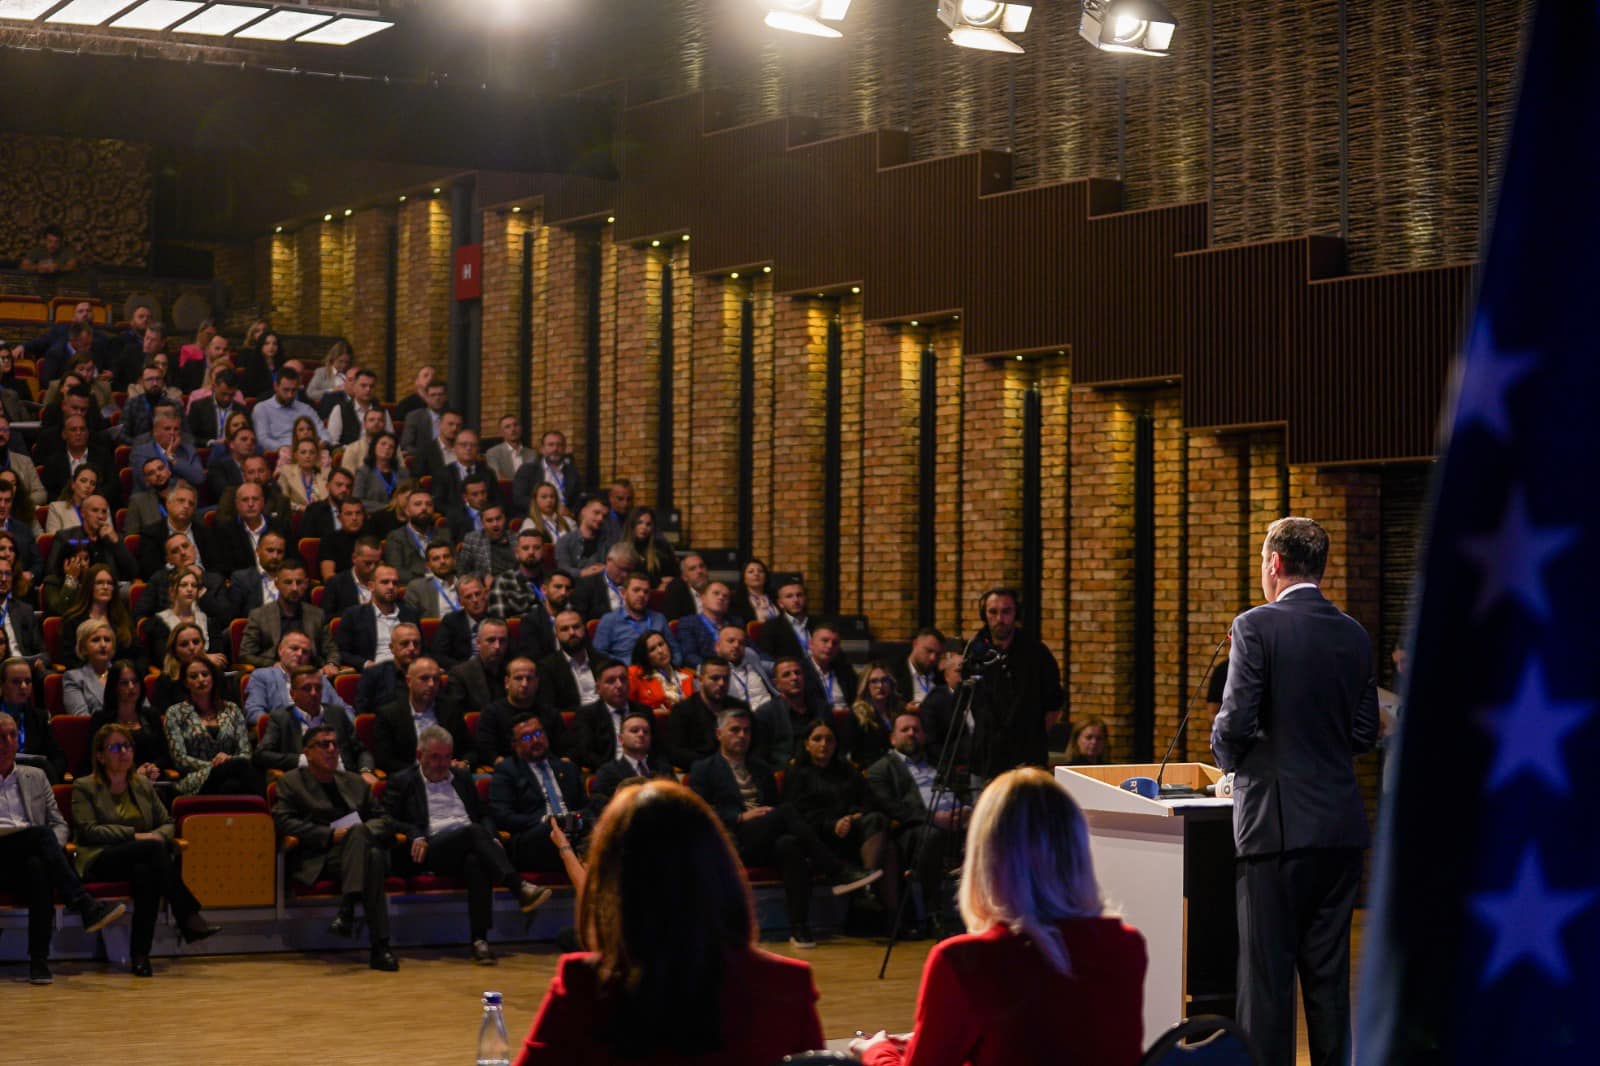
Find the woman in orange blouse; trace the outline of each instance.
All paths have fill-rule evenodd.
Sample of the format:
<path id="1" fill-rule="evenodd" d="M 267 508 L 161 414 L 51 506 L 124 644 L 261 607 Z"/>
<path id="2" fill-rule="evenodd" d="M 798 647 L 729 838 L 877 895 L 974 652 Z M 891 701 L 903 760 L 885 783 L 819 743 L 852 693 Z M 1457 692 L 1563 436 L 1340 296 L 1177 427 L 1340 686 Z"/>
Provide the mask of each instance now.
<path id="1" fill-rule="evenodd" d="M 671 659 L 671 649 L 661 632 L 650 631 L 644 634 L 635 644 L 629 669 L 630 687 L 630 699 L 654 710 L 670 707 L 677 702 L 692 695 L 694 690 L 694 674 L 691 670 L 674 668 Z"/>

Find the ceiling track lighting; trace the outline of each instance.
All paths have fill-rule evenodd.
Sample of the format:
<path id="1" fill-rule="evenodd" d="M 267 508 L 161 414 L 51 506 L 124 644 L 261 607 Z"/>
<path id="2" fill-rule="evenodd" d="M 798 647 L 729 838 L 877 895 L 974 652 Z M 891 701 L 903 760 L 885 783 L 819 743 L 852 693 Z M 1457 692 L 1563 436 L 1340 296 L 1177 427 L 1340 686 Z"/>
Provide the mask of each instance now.
<path id="1" fill-rule="evenodd" d="M 1026 4 L 1004 3 L 993 0 L 939 0 L 937 14 L 939 21 L 949 28 L 949 40 L 958 46 L 982 50 L 1019 54 L 1025 50 L 1006 35 L 1024 33 L 1031 16 L 1031 6 Z"/>
<path id="2" fill-rule="evenodd" d="M 99 27 L 242 40 L 347 46 L 395 25 L 393 21 L 375 17 L 371 11 L 353 12 L 334 9 L 318 9 L 296 4 L 210 2 L 203 0 L 61 0 L 0 0 L 0 20 L 41 22 L 51 26 Z"/>
<path id="3" fill-rule="evenodd" d="M 768 10 L 763 20 L 768 27 L 787 32 L 826 38 L 840 38 L 844 34 L 826 23 L 843 21 L 852 0 L 766 0 Z"/>
<path id="4" fill-rule="evenodd" d="M 1177 18 L 1158 0 L 1082 0 L 1082 15 L 1079 28 L 1080 36 L 1102 51 L 1153 56 L 1166 56 L 1170 54 L 1171 43 L 1177 26 Z"/>

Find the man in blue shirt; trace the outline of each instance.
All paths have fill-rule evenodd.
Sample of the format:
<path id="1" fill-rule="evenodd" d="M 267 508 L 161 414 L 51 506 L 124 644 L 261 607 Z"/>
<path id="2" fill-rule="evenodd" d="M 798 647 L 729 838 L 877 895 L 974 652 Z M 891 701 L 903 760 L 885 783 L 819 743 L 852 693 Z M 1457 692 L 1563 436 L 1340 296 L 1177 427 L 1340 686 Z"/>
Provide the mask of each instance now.
<path id="1" fill-rule="evenodd" d="M 327 440 L 327 432 L 314 409 L 296 398 L 300 385 L 300 374 L 293 366 L 285 366 L 279 370 L 272 397 L 255 405 L 252 415 L 253 426 L 259 445 L 264 449 L 275 449 L 285 446 L 290 442 L 295 421 L 301 417 L 308 417 L 315 424 L 322 439 Z"/>
<path id="2" fill-rule="evenodd" d="M 159 460 L 177 477 L 198 488 L 206 480 L 206 472 L 193 445 L 183 440 L 181 436 L 182 417 L 177 407 L 162 406 L 155 410 L 150 440 L 133 448 L 129 462 L 136 491 L 145 488 L 144 465 L 150 461 Z"/>
<path id="3" fill-rule="evenodd" d="M 648 574 L 637 574 L 628 575 L 623 590 L 623 607 L 602 617 L 595 635 L 594 647 L 605 655 L 622 663 L 630 662 L 635 643 L 647 632 L 654 631 L 664 634 L 672 653 L 672 660 L 675 665 L 681 665 L 683 660 L 681 649 L 664 616 L 648 609 L 651 581 Z"/>

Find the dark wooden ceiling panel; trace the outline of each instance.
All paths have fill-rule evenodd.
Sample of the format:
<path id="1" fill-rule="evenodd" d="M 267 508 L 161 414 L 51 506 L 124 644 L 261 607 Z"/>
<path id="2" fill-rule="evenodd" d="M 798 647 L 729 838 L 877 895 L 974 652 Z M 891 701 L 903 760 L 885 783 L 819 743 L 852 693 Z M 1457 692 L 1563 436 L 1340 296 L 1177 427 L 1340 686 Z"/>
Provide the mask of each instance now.
<path id="1" fill-rule="evenodd" d="M 909 136 L 903 131 L 878 131 L 821 141 L 788 150 L 776 198 L 776 210 L 784 217 L 773 252 L 775 285 L 778 292 L 796 292 L 864 282 L 868 270 L 868 250 L 876 234 L 872 221 L 873 188 L 880 168 L 900 165 L 910 157 Z M 706 269 L 716 270 L 715 262 L 705 264 Z"/>

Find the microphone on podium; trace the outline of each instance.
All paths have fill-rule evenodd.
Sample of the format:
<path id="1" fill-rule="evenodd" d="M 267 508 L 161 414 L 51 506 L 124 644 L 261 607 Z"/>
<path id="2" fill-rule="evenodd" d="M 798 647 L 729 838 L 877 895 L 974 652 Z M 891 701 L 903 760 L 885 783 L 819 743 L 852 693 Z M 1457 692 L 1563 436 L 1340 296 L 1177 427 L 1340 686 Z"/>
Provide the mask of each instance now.
<path id="1" fill-rule="evenodd" d="M 1221 651 L 1231 640 L 1231 630 L 1217 644 L 1182 716 L 1179 723 L 1158 767 L 1156 778 L 1140 777 L 1128 778 L 1119 787 L 1139 794 L 1149 799 L 1156 799 L 1164 795 L 1177 797 L 1200 795 L 1198 791 L 1187 785 L 1162 785 L 1164 771 L 1178 740 L 1183 734 L 1199 695 L 1201 687 L 1209 676 Z"/>

